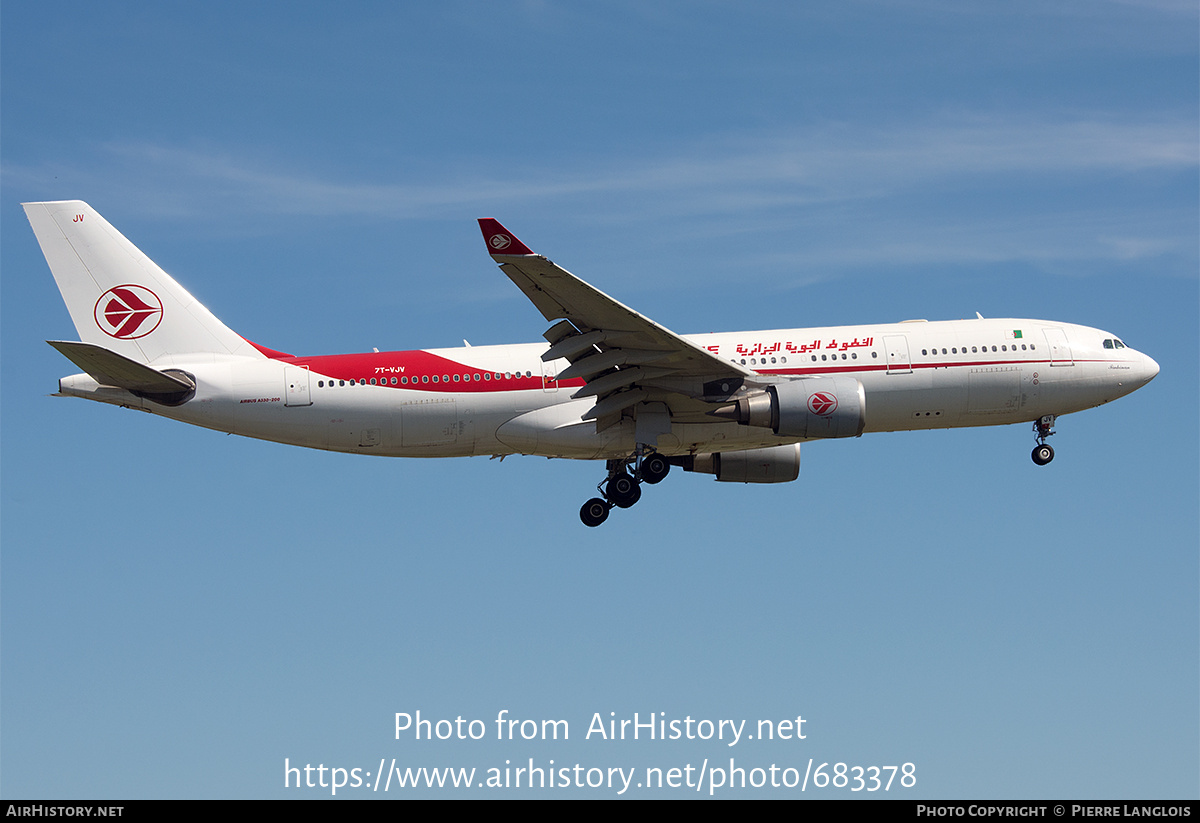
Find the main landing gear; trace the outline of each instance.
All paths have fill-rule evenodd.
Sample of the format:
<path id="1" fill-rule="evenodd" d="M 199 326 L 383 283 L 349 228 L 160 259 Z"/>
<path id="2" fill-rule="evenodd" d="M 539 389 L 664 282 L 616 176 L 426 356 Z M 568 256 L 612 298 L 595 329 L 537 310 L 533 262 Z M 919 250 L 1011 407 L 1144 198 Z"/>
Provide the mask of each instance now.
<path id="1" fill-rule="evenodd" d="M 1055 434 L 1054 427 L 1056 415 L 1047 415 L 1034 422 L 1033 427 L 1038 444 L 1032 451 L 1032 459 L 1035 464 L 1042 466 L 1052 462 L 1054 455 L 1054 449 L 1045 442 L 1048 437 Z"/>
<path id="2" fill-rule="evenodd" d="M 597 527 L 606 520 L 612 508 L 630 508 L 641 498 L 641 483 L 656 484 L 666 477 L 671 466 L 667 458 L 655 452 L 644 453 L 641 448 L 629 458 L 607 461 L 608 477 L 597 486 L 602 496 L 589 499 L 580 510 L 580 517 L 583 523 L 590 527 Z"/>

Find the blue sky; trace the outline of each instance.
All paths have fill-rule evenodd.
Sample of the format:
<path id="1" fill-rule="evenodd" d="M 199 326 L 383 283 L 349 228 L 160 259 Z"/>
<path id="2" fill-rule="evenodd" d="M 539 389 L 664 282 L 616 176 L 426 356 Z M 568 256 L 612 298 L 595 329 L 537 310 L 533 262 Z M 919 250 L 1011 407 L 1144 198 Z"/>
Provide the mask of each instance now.
<path id="1" fill-rule="evenodd" d="M 933 1 L 801 5 L 708 3 L 184 4 L 6 3 L 0 11 L 0 334 L 4 380 L 0 390 L 0 793 L 8 797 L 328 797 L 329 790 L 284 790 L 284 761 L 376 771 L 381 758 L 412 766 L 570 765 L 671 768 L 734 757 L 741 767 L 916 764 L 917 786 L 900 797 L 1195 797 L 1200 793 L 1198 483 L 1198 10 L 1186 1 L 953 4 Z M 24 200 L 84 198 L 235 330 L 260 344 L 299 354 L 537 341 L 546 323 L 485 255 L 474 218 L 495 215 L 533 248 L 678 333 L 975 316 L 1048 318 L 1106 328 L 1155 358 L 1163 371 L 1146 389 L 1111 405 L 1061 419 L 1051 467 L 1033 467 L 1026 426 L 888 435 L 807 445 L 797 483 L 756 489 L 676 474 L 597 530 L 581 527 L 576 511 L 603 473 L 598 465 L 532 458 L 386 461 L 246 441 L 111 407 L 46 397 L 73 367 L 42 341 L 76 336 L 19 205 Z M 583 737 L 595 712 L 717 719 L 807 719 L 805 741 L 599 741 Z M 394 713 L 491 721 L 505 708 L 511 717 L 569 720 L 570 741 L 396 741 Z M 611 796 L 609 789 L 554 789 L 533 796 Z"/>

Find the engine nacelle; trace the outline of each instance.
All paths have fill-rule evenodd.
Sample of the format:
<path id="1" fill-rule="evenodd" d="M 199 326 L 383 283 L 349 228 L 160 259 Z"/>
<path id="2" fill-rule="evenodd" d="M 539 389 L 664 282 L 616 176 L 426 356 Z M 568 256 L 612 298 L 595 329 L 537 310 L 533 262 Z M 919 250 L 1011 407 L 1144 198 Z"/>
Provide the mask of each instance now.
<path id="1" fill-rule="evenodd" d="M 745 425 L 770 428 L 776 435 L 811 439 L 822 438 L 856 437 L 861 435 L 865 427 L 865 393 L 861 382 L 851 376 L 802 378 L 769 386 L 764 390 L 740 398 L 733 404 L 724 407 L 716 413 Z"/>
<path id="2" fill-rule="evenodd" d="M 715 474 L 718 481 L 752 483 L 774 483 L 794 481 L 799 476 L 800 462 L 800 443 L 755 449 L 716 453 L 703 453 L 671 460 L 689 471 Z"/>

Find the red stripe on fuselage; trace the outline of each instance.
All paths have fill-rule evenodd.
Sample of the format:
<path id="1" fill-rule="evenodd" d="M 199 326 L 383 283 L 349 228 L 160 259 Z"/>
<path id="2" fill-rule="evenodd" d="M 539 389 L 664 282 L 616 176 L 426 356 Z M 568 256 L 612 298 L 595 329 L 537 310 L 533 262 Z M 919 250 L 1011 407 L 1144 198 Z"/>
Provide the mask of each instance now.
<path id="1" fill-rule="evenodd" d="M 903 364 L 893 364 L 892 371 L 896 373 L 907 373 L 908 369 L 915 370 L 972 367 L 976 368 L 1018 365 L 1044 367 L 1052 367 L 1052 362 L 1048 360 L 1018 360 L 1011 360 L 926 362 Z M 757 370 L 759 374 L 800 375 L 820 375 L 832 373 L 885 372 L 890 367 L 885 363 L 867 365 L 848 364 L 844 366 L 823 365 L 819 364 L 808 367 Z M 1129 364 L 1133 361 L 1113 360 L 1093 360 L 1076 358 L 1070 361 L 1063 361 L 1062 365 L 1089 363 Z"/>
<path id="2" fill-rule="evenodd" d="M 255 343 L 243 337 L 246 342 L 268 358 L 275 359 L 288 359 L 294 357 L 292 355 L 268 348 Z"/>
<path id="3" fill-rule="evenodd" d="M 515 374 L 485 370 L 421 350 L 296 357 L 250 343 L 273 359 L 308 368 L 318 375 L 339 380 L 371 383 L 372 378 L 383 387 L 436 392 L 493 392 L 541 389 L 546 387 L 542 375 L 537 372 Z M 888 363 L 848 363 L 844 364 L 820 363 L 811 365 L 784 368 L 758 369 L 757 374 L 769 375 L 817 376 L 838 373 L 888 372 Z M 903 373 L 907 370 L 992 367 L 1016 365 L 1050 367 L 1052 362 L 1042 359 L 970 360 L 913 362 L 906 364 L 892 364 L 892 372 Z M 576 388 L 585 385 L 583 378 L 557 381 L 558 388 Z M 1071 362 L 1123 363 L 1128 361 L 1102 360 L 1085 360 L 1077 358 Z M 397 378 L 396 385 L 389 382 L 393 376 Z"/>
<path id="4" fill-rule="evenodd" d="M 421 350 L 410 351 L 276 358 L 293 365 L 307 367 L 316 374 L 339 380 L 365 381 L 369 385 L 374 378 L 376 384 L 391 388 L 439 392 L 492 392 L 543 389 L 545 380 L 540 372 L 520 373 L 492 371 L 464 364 Z M 584 380 L 576 378 L 554 382 L 560 388 L 584 386 Z M 395 376 L 396 384 L 390 383 Z"/>

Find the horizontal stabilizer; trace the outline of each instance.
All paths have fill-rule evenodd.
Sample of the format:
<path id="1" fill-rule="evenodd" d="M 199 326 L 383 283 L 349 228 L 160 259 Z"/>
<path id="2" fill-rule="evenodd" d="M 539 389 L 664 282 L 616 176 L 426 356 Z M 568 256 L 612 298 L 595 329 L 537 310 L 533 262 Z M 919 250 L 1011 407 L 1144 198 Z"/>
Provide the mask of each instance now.
<path id="1" fill-rule="evenodd" d="M 124 389 L 135 393 L 147 395 L 172 395 L 191 392 L 196 386 L 181 373 L 169 374 L 157 370 L 97 345 L 82 342 L 62 341 L 46 341 L 100 384 Z"/>

